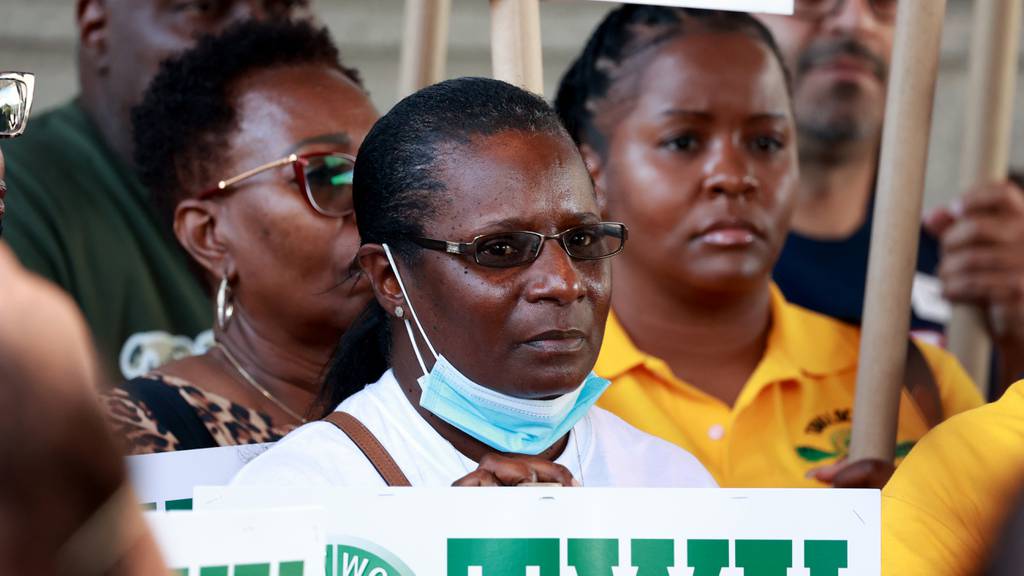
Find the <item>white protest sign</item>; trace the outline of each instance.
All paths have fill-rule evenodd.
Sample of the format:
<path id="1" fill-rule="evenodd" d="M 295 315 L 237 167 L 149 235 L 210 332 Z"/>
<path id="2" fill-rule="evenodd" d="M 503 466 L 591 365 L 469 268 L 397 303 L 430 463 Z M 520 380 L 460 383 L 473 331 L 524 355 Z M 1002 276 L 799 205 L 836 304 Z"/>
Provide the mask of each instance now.
<path id="1" fill-rule="evenodd" d="M 188 510 L 192 508 L 192 496 L 194 487 L 202 485 L 211 486 L 228 484 L 240 468 L 273 445 L 268 443 L 151 454 L 126 457 L 126 462 L 133 488 L 140 500 L 147 508 L 155 510 Z"/>
<path id="2" fill-rule="evenodd" d="M 350 488 L 289 489 L 245 487 L 197 488 L 195 502 L 197 509 L 225 509 L 317 503 L 328 509 L 326 576 L 573 576 L 740 576 L 878 576 L 880 572 L 880 497 L 877 490 L 782 490 L 688 489 L 414 488 L 379 490 Z"/>
<path id="3" fill-rule="evenodd" d="M 793 14 L 794 8 L 794 0 L 630 0 L 625 3 L 638 4 L 657 5 L 734 11 L 785 14 Z M 600 1 L 620 3 L 622 0 L 597 0 Z"/>
<path id="4" fill-rule="evenodd" d="M 322 576 L 324 572 L 325 526 L 325 509 L 299 508 L 189 512 L 149 512 L 146 518 L 164 559 L 174 576 Z"/>

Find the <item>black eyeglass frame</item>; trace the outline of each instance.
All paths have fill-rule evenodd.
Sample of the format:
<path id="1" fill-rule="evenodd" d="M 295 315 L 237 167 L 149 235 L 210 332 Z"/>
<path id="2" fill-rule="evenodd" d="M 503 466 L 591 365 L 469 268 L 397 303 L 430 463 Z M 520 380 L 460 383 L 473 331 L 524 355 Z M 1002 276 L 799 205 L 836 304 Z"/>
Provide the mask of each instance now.
<path id="1" fill-rule="evenodd" d="M 573 259 L 588 261 L 594 261 L 609 258 L 618 254 L 624 249 L 628 236 L 628 228 L 624 223 L 616 222 L 598 222 L 600 223 L 577 225 L 553 235 L 547 235 L 532 231 L 515 231 L 478 235 L 468 242 L 457 242 L 410 236 L 409 240 L 424 248 L 444 252 L 449 254 L 471 256 L 478 265 L 491 268 L 510 268 L 527 265 L 538 259 L 546 240 L 557 240 L 562 249 Z M 522 261 L 505 266 L 501 266 L 481 262 L 479 258 L 478 247 L 481 242 L 490 239 L 506 237 L 512 234 L 526 234 L 540 239 L 530 256 Z M 620 231 L 622 235 L 607 234 L 621 239 L 621 243 L 616 250 L 608 254 L 596 257 L 579 256 L 571 252 L 565 242 L 566 235 L 581 229 L 588 229 L 596 226 L 615 227 Z"/>
<path id="2" fill-rule="evenodd" d="M 845 2 L 856 0 L 826 0 L 831 2 L 830 6 L 813 11 L 805 10 L 801 11 L 801 0 L 795 0 L 794 7 L 794 17 L 798 18 L 802 20 L 813 21 L 820 20 L 826 17 L 836 14 Z M 890 14 L 879 9 L 877 5 L 879 1 L 890 1 L 888 0 L 865 0 L 871 9 L 873 14 L 881 21 L 888 23 L 894 22 L 896 18 L 896 9 Z M 899 0 L 891 0 L 894 6 L 898 8 Z M 827 5 L 827 1 L 822 3 Z"/>

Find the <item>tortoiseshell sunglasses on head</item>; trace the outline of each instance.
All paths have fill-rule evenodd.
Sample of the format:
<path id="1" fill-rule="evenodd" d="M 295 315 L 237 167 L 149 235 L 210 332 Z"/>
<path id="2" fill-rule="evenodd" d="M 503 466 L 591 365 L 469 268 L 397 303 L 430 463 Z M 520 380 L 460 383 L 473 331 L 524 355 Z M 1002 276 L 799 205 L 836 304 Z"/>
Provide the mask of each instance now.
<path id="1" fill-rule="evenodd" d="M 325 153 L 291 154 L 284 158 L 267 163 L 220 182 L 214 187 L 200 193 L 197 198 L 205 199 L 230 192 L 231 187 L 245 180 L 265 171 L 291 164 L 294 170 L 295 181 L 305 193 L 308 202 L 317 212 L 325 216 L 339 218 L 347 216 L 353 212 L 352 179 L 355 162 L 355 158 L 347 154 L 333 152 Z"/>

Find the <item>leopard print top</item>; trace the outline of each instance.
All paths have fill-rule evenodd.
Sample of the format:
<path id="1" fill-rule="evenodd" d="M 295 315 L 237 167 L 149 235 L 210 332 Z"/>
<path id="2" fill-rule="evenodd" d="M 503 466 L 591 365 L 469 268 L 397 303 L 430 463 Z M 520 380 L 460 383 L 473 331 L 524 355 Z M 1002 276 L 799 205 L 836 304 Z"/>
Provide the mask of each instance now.
<path id="1" fill-rule="evenodd" d="M 193 411 L 218 446 L 251 444 L 277 441 L 295 427 L 291 425 L 276 426 L 269 415 L 241 405 L 221 396 L 207 392 L 187 381 L 159 373 L 150 373 L 131 382 L 136 386 L 163 386 L 173 388 Z M 184 448 L 181 440 L 163 423 L 159 422 L 153 411 L 144 401 L 132 395 L 123 384 L 103 395 L 102 400 L 108 419 L 113 425 L 118 436 L 126 442 L 127 453 L 132 455 L 174 451 Z"/>

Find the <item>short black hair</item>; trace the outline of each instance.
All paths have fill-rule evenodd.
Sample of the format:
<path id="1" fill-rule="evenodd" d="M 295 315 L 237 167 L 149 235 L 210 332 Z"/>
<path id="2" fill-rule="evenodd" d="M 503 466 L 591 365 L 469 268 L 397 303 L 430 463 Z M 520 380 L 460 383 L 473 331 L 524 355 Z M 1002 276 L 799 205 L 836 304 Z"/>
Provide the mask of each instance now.
<path id="1" fill-rule="evenodd" d="M 551 106 L 541 97 L 505 82 L 487 78 L 467 77 L 445 81 L 420 90 L 399 102 L 373 126 L 359 149 L 353 179 L 354 204 L 357 226 L 363 244 L 387 244 L 396 256 L 412 268 L 420 248 L 408 239 L 423 235 L 424 223 L 436 215 L 449 200 L 446 185 L 438 176 L 444 162 L 457 161 L 460 147 L 472 144 L 474 137 L 489 136 L 509 131 L 549 134 L 571 145 L 571 140 Z M 328 414 L 343 400 L 379 378 L 388 367 L 390 359 L 389 317 L 376 301 L 372 300 L 360 318 L 345 333 L 333 358 L 320 395 L 320 407 L 324 415 Z"/>
<path id="2" fill-rule="evenodd" d="M 199 192 L 196 187 L 214 184 L 210 179 L 225 177 L 212 169 L 222 159 L 229 137 L 236 128 L 238 111 L 231 94 L 231 86 L 244 76 L 253 72 L 287 66 L 322 65 L 339 71 L 362 88 L 359 72 L 342 64 L 339 51 L 326 28 L 317 28 L 305 21 L 273 20 L 266 21 L 248 20 L 231 26 L 219 34 L 202 37 L 195 47 L 174 58 L 165 61 L 144 95 L 143 102 L 132 111 L 134 158 L 142 183 L 148 188 L 163 221 L 170 229 L 177 203 Z"/>
<path id="3" fill-rule="evenodd" d="M 584 49 L 563 76 L 556 95 L 555 106 L 565 126 L 577 144 L 587 143 L 603 152 L 606 138 L 595 124 L 595 109 L 598 102 L 607 95 L 614 84 L 622 75 L 625 63 L 633 57 L 680 36 L 698 32 L 730 33 L 737 32 L 747 34 L 765 44 L 777 59 L 785 74 L 787 87 L 791 84 L 789 71 L 771 32 L 749 13 L 642 5 L 624 5 L 611 11 L 598 26 L 590 37 Z"/>
<path id="4" fill-rule="evenodd" d="M 438 168 L 453 145 L 469 145 L 473 137 L 492 135 L 507 131 L 546 133 L 569 138 L 556 113 L 541 97 L 502 81 L 478 77 L 465 77 L 442 82 L 423 89 L 399 102 L 373 126 L 359 149 L 353 180 L 354 204 L 362 243 L 391 243 L 399 245 L 404 253 L 418 248 L 402 239 L 422 235 L 422 223 L 436 211 L 439 202 L 444 201 L 445 184 L 438 178 Z"/>

